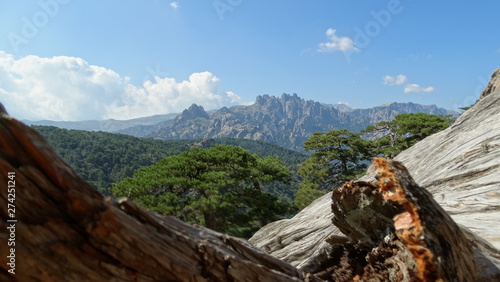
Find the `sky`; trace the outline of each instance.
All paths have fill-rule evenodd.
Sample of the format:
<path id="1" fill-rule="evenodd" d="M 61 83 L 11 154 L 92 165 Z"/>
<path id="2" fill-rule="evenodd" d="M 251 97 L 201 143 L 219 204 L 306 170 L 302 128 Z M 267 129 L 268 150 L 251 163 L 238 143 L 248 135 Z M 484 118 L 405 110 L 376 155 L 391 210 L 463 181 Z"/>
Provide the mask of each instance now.
<path id="1" fill-rule="evenodd" d="M 391 102 L 413 102 L 427 105 L 434 104 L 447 109 L 455 109 L 473 104 L 496 68 L 500 68 L 499 0 L 474 1 L 386 0 L 182 0 L 172 1 L 150 0 L 40 0 L 4 1 L 0 3 L 0 101 L 14 118 L 33 120 L 56 120 L 127 119 L 153 115 L 179 112 L 195 103 L 209 110 L 226 106 L 251 104 L 258 95 L 298 94 L 302 98 L 329 104 L 343 103 L 353 108 L 367 108 Z"/>

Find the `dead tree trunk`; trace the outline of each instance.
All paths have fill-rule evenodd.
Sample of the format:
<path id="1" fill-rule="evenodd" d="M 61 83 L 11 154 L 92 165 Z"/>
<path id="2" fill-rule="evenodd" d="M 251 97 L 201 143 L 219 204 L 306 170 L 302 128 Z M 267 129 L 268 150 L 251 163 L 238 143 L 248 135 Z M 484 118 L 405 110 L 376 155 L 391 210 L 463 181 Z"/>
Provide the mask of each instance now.
<path id="1" fill-rule="evenodd" d="M 242 240 L 211 231 L 205 228 L 188 225 L 172 217 L 161 217 L 139 208 L 129 201 L 117 202 L 105 199 L 63 162 L 53 151 L 41 135 L 30 128 L 4 114 L 0 113 L 0 233 L 0 281 L 202 281 L 320 281 L 311 275 L 307 275 L 288 264 L 271 257 Z M 9 196 L 15 189 L 15 210 L 8 210 Z M 12 191 L 8 192 L 7 181 L 15 181 Z M 7 258 L 12 252 L 15 258 Z"/>
<path id="2" fill-rule="evenodd" d="M 354 181 L 348 182 L 340 189 L 333 191 L 332 201 L 333 222 L 347 237 L 332 236 L 326 239 L 332 245 L 315 256 L 303 269 L 323 279 L 333 281 L 475 281 L 482 278 L 493 279 L 500 279 L 499 271 L 490 261 L 491 273 L 477 267 L 475 255 L 467 237 L 453 220 L 434 200 L 431 194 L 416 184 L 404 166 L 398 162 L 376 158 L 369 170 L 375 177 L 373 182 Z"/>

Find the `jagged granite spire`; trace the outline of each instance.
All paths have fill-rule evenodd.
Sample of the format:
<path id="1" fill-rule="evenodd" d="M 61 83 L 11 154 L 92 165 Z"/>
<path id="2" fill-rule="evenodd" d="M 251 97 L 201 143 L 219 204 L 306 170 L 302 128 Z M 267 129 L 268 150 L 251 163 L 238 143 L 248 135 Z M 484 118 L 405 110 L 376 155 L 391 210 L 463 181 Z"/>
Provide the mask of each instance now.
<path id="1" fill-rule="evenodd" d="M 189 108 L 184 110 L 180 115 L 176 117 L 174 122 L 179 123 L 198 118 L 209 119 L 209 117 L 208 113 L 204 110 L 203 106 L 200 106 L 196 104 L 192 104 Z"/>

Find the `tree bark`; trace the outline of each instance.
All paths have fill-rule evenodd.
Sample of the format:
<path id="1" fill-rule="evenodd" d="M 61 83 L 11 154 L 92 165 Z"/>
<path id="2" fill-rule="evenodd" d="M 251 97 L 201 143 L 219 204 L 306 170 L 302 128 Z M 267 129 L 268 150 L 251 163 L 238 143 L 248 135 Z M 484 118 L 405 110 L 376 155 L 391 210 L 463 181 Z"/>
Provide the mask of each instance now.
<path id="1" fill-rule="evenodd" d="M 218 225 L 217 224 L 217 219 L 214 213 L 212 212 L 207 211 L 203 213 L 205 224 L 206 227 L 212 230 L 217 230 Z"/>
<path id="2" fill-rule="evenodd" d="M 487 267 L 478 268 L 478 257 L 471 247 L 469 239 L 451 218 L 434 200 L 431 194 L 416 184 L 404 166 L 399 162 L 376 158 L 368 172 L 375 177 L 373 182 L 353 181 L 347 182 L 342 188 L 333 191 L 332 199 L 333 223 L 348 237 L 332 236 L 326 239 L 331 245 L 314 256 L 303 268 L 307 272 L 315 273 L 320 278 L 333 281 L 475 281 L 484 279 L 486 281 L 500 279 L 500 272 L 490 261 Z"/>

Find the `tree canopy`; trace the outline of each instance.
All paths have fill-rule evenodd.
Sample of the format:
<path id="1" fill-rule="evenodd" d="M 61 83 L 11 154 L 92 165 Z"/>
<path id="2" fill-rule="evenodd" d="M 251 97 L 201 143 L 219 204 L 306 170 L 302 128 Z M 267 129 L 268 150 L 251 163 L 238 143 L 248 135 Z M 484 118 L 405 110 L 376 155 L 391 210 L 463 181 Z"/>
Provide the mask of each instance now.
<path id="1" fill-rule="evenodd" d="M 113 185 L 112 194 L 117 197 L 127 197 L 142 206 L 163 214 L 174 215 L 187 222 L 203 225 L 214 230 L 238 236 L 247 237 L 263 225 L 285 215 L 289 208 L 287 204 L 278 201 L 277 197 L 262 191 L 262 183 L 278 181 L 285 182 L 290 180 L 291 174 L 289 170 L 277 157 L 269 156 L 264 158 L 254 155 L 240 147 L 227 145 L 217 145 L 205 149 L 196 147 L 178 155 L 166 158 L 153 165 L 136 170 L 133 176 Z"/>
<path id="2" fill-rule="evenodd" d="M 168 140 L 160 140 L 148 138 L 139 138 L 122 134 L 103 132 L 92 132 L 80 130 L 73 130 L 63 129 L 51 126 L 32 126 L 43 135 L 59 155 L 88 182 L 104 195 L 109 197 L 112 183 L 116 183 L 127 177 L 133 176 L 134 171 L 142 167 L 151 165 L 166 157 L 176 155 L 189 150 L 190 147 L 223 144 L 239 146 L 253 153 L 262 156 L 278 156 L 283 163 L 293 171 L 292 181 L 289 185 L 281 182 L 264 183 L 264 190 L 277 196 L 285 201 L 292 202 L 299 184 L 297 173 L 299 165 L 307 158 L 306 154 L 281 147 L 267 142 L 254 140 L 229 138 L 219 138 L 206 140 L 198 139 Z"/>
<path id="3" fill-rule="evenodd" d="M 306 206 L 313 200 L 323 193 L 318 190 L 330 190 L 346 181 L 354 178 L 365 171 L 366 165 L 362 161 L 369 157 L 370 154 L 368 142 L 362 139 L 358 134 L 343 129 L 341 130 L 332 130 L 326 133 L 316 132 L 304 143 L 304 150 L 313 151 L 309 158 L 302 164 L 298 172 L 303 179 L 299 185 L 300 189 L 297 193 L 295 200 L 295 205 L 300 209 Z"/>
<path id="4" fill-rule="evenodd" d="M 294 201 L 295 206 L 300 209 L 304 208 L 317 198 L 323 194 L 322 190 L 329 191 L 340 186 L 344 182 L 358 177 L 365 171 L 368 160 L 375 156 L 382 156 L 392 158 L 403 150 L 408 148 L 423 139 L 450 126 L 454 119 L 450 116 L 439 116 L 422 113 L 405 113 L 397 115 L 393 121 L 383 121 L 367 127 L 362 133 L 368 138 L 362 139 L 360 135 L 346 130 L 332 130 L 326 133 L 316 132 L 304 143 L 304 149 L 312 152 L 309 158 L 303 162 L 298 172 L 303 179 Z"/>
<path id="5" fill-rule="evenodd" d="M 440 116 L 422 113 L 404 113 L 396 116 L 394 120 L 390 121 L 384 121 L 380 122 L 375 125 L 368 126 L 363 133 L 372 135 L 372 143 L 374 148 L 374 154 L 386 157 L 393 158 L 400 152 L 412 146 L 419 141 L 450 126 L 454 120 L 451 116 Z"/>

